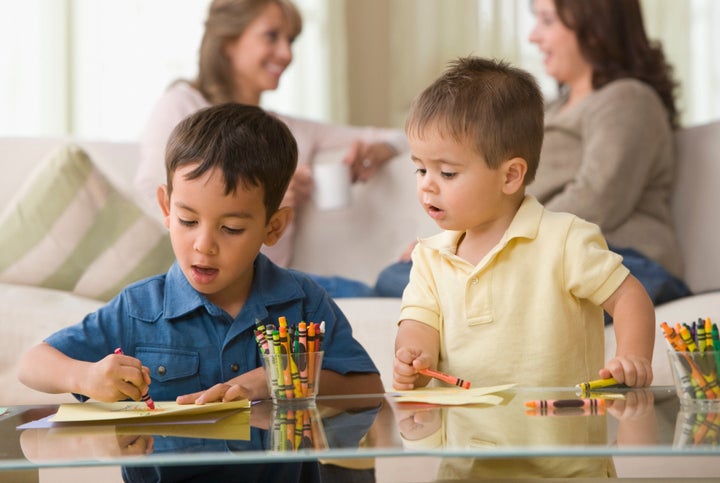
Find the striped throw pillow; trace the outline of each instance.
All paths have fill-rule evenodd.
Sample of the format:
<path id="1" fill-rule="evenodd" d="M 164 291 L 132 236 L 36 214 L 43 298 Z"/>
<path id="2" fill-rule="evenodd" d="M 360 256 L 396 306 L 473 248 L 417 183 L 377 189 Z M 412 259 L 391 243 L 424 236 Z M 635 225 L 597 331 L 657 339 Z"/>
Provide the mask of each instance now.
<path id="1" fill-rule="evenodd" d="M 167 270 L 175 259 L 166 230 L 115 189 L 94 165 L 86 153 L 76 145 L 67 145 L 43 161 L 28 179 L 0 216 L 0 282 L 38 286 L 68 291 L 99 300 L 109 300 L 127 284 Z"/>

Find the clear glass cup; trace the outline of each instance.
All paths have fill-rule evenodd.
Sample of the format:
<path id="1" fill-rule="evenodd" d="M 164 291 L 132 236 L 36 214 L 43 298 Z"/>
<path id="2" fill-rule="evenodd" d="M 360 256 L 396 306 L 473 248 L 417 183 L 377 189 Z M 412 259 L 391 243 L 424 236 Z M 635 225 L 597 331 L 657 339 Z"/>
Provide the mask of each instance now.
<path id="1" fill-rule="evenodd" d="M 273 406 L 273 416 L 270 437 L 270 448 L 275 451 L 298 451 L 327 448 L 328 444 L 319 412 L 313 405 L 305 406 L 280 404 Z"/>
<path id="2" fill-rule="evenodd" d="M 279 353 L 263 354 L 263 366 L 270 394 L 275 405 L 314 405 L 319 388 L 319 379 L 323 355 L 323 351 L 285 354 L 287 353 Z"/>
<path id="3" fill-rule="evenodd" d="M 720 387 L 718 383 L 718 369 L 720 365 L 720 351 L 706 351 L 684 352 L 669 350 L 668 355 L 671 366 L 671 370 L 677 394 L 683 407 L 700 412 L 720 412 Z"/>

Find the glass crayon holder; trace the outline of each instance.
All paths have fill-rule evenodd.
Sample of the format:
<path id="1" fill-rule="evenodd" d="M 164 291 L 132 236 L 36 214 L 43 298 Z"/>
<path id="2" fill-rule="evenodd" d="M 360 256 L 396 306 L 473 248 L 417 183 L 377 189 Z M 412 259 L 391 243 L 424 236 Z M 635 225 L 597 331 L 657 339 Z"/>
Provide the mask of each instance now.
<path id="1" fill-rule="evenodd" d="M 695 447 L 705 445 L 717 446 L 720 442 L 720 413 L 716 412 L 693 412 L 681 411 L 678 415 L 675 431 L 675 435 L 673 444 L 677 447 Z"/>
<path id="2" fill-rule="evenodd" d="M 328 446 L 321 418 L 317 409 L 313 407 L 298 407 L 274 406 L 270 447 L 275 451 L 295 451 L 307 449 L 324 449 Z"/>
<path id="3" fill-rule="evenodd" d="M 255 336 L 259 349 L 262 354 L 266 377 L 273 402 L 290 401 L 298 402 L 315 399 L 319 388 L 319 376 L 322 364 L 322 344 L 324 337 L 325 323 L 307 323 L 303 321 L 294 326 L 289 325 L 285 317 L 279 317 L 277 324 L 266 324 L 260 320 L 256 320 Z"/>
<path id="4" fill-rule="evenodd" d="M 718 383 L 718 370 L 720 366 L 720 344 L 717 326 L 708 318 L 689 324 L 677 324 L 673 327 L 665 322 L 660 324 L 670 348 L 668 356 L 677 394 L 683 404 L 691 405 L 701 410 L 706 409 L 720 409 L 720 387 Z"/>

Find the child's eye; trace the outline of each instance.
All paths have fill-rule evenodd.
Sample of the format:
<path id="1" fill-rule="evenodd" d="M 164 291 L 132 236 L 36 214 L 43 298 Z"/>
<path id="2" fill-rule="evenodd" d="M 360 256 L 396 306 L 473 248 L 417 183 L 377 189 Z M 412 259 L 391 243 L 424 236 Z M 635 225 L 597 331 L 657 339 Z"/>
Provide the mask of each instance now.
<path id="1" fill-rule="evenodd" d="M 178 218 L 178 221 L 180 225 L 185 226 L 192 226 L 196 224 L 197 222 L 189 220 L 185 220 L 181 218 Z"/>
<path id="2" fill-rule="evenodd" d="M 245 230 L 241 228 L 233 228 L 225 226 L 223 226 L 223 230 L 227 232 L 228 234 L 235 235 L 243 233 Z"/>
<path id="3" fill-rule="evenodd" d="M 415 171 L 415 173 L 421 175 L 425 175 L 427 171 L 425 168 L 417 168 Z"/>
<path id="4" fill-rule="evenodd" d="M 453 172 L 443 172 L 445 171 L 441 172 L 441 176 L 445 179 L 451 179 L 455 177 L 457 173 Z"/>

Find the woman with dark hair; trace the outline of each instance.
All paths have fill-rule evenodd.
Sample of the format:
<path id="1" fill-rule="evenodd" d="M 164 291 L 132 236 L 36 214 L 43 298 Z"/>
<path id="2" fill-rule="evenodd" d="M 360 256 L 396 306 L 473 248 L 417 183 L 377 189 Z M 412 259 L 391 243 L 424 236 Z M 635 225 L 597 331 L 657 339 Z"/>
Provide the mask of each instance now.
<path id="1" fill-rule="evenodd" d="M 182 119 L 205 107 L 227 102 L 259 105 L 262 92 L 277 89 L 282 75 L 293 59 L 292 43 L 302 30 L 302 19 L 296 6 L 289 0 L 213 0 L 209 7 L 199 54 L 198 74 L 194 80 L 179 80 L 170 85 L 155 105 L 141 140 L 141 159 L 135 178 L 135 187 L 144 208 L 148 213 L 160 216 L 155 199 L 158 185 L 165 182 L 164 156 L 166 143 L 171 131 Z M 364 181 L 376 173 L 381 166 L 406 147 L 405 134 L 399 129 L 383 129 L 328 124 L 277 114 L 289 127 L 298 143 L 298 167 L 282 204 L 299 209 L 308 198 L 313 188 L 310 165 L 315 154 L 322 149 L 346 148 L 345 163 L 349 165 L 354 180 Z M 358 296 L 371 294 L 371 289 L 358 282 L 337 277 L 318 277 L 319 281 L 336 296 Z M 288 266 L 293 258 L 293 223 L 274 247 L 263 247 L 263 252 L 280 266 Z"/>
<path id="2" fill-rule="evenodd" d="M 538 198 L 549 210 L 570 212 L 600 226 L 611 248 L 624 256 L 624 263 L 643 284 L 656 305 L 691 293 L 682 280 L 682 265 L 675 233 L 671 220 L 670 201 L 675 165 L 673 131 L 678 125 L 674 94 L 677 85 L 660 46 L 650 41 L 646 34 L 638 0 L 533 0 L 533 9 L 537 20 L 529 38 L 543 52 L 545 69 L 559 84 L 559 98 L 546 107 L 544 139 L 538 171 L 534 182 L 528 186 L 528 192 Z M 408 279 L 411 264 L 409 248 L 398 262 L 381 271 L 375 289 L 382 296 L 401 296 Z"/>
<path id="3" fill-rule="evenodd" d="M 540 164 L 535 182 L 527 189 L 551 210 L 571 212 L 600 226 L 611 248 L 624 256 L 624 263 L 643 284 L 657 305 L 690 293 L 682 279 L 682 263 L 671 218 L 670 203 L 675 165 L 673 131 L 678 125 L 674 93 L 677 85 L 659 44 L 650 41 L 645 32 L 640 4 L 637 0 L 534 0 L 533 7 L 537 20 L 529 38 L 543 52 L 545 70 L 558 82 L 560 96 L 546 107 L 545 135 Z"/>

